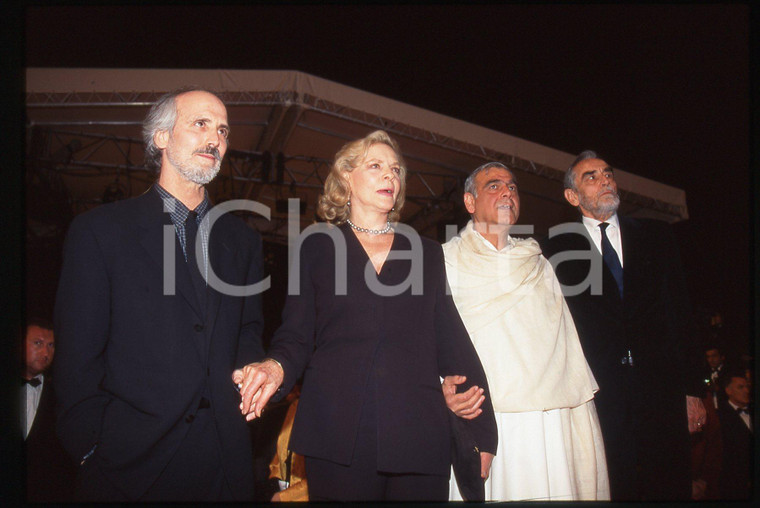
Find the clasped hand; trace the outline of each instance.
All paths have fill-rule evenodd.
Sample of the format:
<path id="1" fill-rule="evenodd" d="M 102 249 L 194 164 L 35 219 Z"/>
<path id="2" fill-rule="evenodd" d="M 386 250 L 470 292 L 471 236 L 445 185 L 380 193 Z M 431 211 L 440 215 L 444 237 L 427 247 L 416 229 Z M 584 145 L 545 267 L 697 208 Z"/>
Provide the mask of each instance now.
<path id="1" fill-rule="evenodd" d="M 482 412 L 481 406 L 485 399 L 484 390 L 475 385 L 471 386 L 466 392 L 456 394 L 457 385 L 462 384 L 466 381 L 466 376 L 454 375 L 456 376 L 446 376 L 442 383 L 442 389 L 447 406 L 451 411 L 459 417 L 467 420 L 471 420 L 479 416 Z M 491 465 L 495 455 L 488 452 L 480 452 L 481 466 L 481 478 L 485 480 L 489 477 Z"/>
<path id="2" fill-rule="evenodd" d="M 282 367 L 275 360 L 267 359 L 261 362 L 251 363 L 240 369 L 235 370 L 232 375 L 232 381 L 240 387 L 241 402 L 239 407 L 248 422 L 260 416 L 263 410 L 269 400 L 283 382 L 284 374 Z"/>
<path id="3" fill-rule="evenodd" d="M 457 385 L 463 384 L 466 380 L 466 376 L 455 375 L 445 377 L 442 383 L 442 389 L 445 399 L 448 408 L 459 417 L 468 420 L 474 419 L 482 413 L 480 407 L 485 399 L 484 390 L 475 385 L 471 387 L 466 391 L 458 394 L 456 393 Z"/>

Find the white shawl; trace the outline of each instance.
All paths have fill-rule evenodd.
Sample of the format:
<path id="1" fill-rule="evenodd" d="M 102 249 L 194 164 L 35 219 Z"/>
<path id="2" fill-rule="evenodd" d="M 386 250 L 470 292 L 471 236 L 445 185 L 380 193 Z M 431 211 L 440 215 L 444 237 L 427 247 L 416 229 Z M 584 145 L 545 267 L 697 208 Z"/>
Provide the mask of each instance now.
<path id="1" fill-rule="evenodd" d="M 522 412 L 576 407 L 592 399 L 598 386 L 584 357 L 573 321 L 550 263 L 542 256 L 540 247 L 534 239 L 517 239 L 509 237 L 509 245 L 497 252 L 474 228 L 471 220 L 458 236 L 443 245 L 448 279 L 456 305 L 486 372 L 494 408 L 498 412 Z"/>

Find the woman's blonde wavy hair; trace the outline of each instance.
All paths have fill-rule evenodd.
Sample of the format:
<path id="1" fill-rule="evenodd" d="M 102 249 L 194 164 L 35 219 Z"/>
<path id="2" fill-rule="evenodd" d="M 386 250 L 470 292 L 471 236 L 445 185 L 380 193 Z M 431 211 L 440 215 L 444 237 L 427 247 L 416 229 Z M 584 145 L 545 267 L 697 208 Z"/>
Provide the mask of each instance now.
<path id="1" fill-rule="evenodd" d="M 350 198 L 350 188 L 344 173 L 353 171 L 366 157 L 369 149 L 372 145 L 380 143 L 385 144 L 392 148 L 397 156 L 400 168 L 399 178 L 400 182 L 398 195 L 393 209 L 388 216 L 388 220 L 392 222 L 398 221 L 400 213 L 405 201 L 406 175 L 407 171 L 406 166 L 397 143 L 384 130 L 377 130 L 362 138 L 345 144 L 337 153 L 333 164 L 325 182 L 324 193 L 320 195 L 317 207 L 317 215 L 327 222 L 338 225 L 343 224 L 349 218 L 350 212 L 348 203 Z"/>

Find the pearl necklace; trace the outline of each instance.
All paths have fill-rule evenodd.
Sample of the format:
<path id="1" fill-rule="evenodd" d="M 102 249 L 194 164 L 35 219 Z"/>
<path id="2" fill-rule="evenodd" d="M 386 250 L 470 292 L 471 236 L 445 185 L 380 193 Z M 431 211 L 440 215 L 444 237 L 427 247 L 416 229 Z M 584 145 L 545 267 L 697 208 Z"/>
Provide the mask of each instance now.
<path id="1" fill-rule="evenodd" d="M 382 229 L 369 229 L 360 227 L 353 224 L 351 220 L 347 219 L 348 224 L 355 230 L 361 232 L 374 235 L 385 234 L 391 231 L 391 222 L 387 221 L 386 227 Z"/>

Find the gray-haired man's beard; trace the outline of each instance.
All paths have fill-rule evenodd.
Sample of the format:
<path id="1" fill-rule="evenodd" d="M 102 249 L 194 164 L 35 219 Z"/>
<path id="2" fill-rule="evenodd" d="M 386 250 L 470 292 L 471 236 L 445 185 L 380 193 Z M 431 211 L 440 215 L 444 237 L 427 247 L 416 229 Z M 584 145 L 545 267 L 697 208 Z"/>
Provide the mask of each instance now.
<path id="1" fill-rule="evenodd" d="M 220 171 L 221 165 L 221 158 L 218 149 L 211 147 L 207 149 L 199 150 L 192 153 L 207 153 L 212 154 L 215 158 L 215 163 L 210 169 L 204 169 L 203 165 L 192 163 L 185 163 L 174 158 L 171 152 L 167 152 L 167 157 L 171 163 L 184 178 L 199 185 L 205 185 L 212 181 Z"/>
<path id="2" fill-rule="evenodd" d="M 617 210 L 620 204 L 619 194 L 616 192 L 613 196 L 613 200 L 607 200 L 603 202 L 597 202 L 596 206 L 581 197 L 580 200 L 580 206 L 598 216 L 614 214 Z"/>

